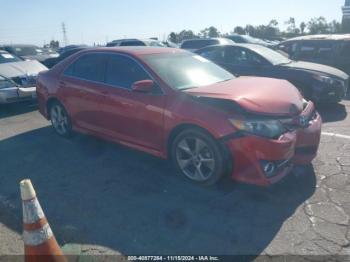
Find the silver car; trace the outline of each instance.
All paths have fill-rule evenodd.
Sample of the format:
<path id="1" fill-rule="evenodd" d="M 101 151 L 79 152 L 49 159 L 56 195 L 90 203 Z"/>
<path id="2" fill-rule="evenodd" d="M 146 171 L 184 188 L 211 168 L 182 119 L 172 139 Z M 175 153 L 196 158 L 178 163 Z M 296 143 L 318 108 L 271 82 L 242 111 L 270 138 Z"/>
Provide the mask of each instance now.
<path id="1" fill-rule="evenodd" d="M 16 56 L 5 51 L 0 51 L 0 104 L 4 104 L 34 99 L 36 98 L 36 88 L 35 86 L 38 73 L 42 71 L 47 70 L 47 68 L 39 62 L 34 60 L 28 61 L 24 61 Z"/>

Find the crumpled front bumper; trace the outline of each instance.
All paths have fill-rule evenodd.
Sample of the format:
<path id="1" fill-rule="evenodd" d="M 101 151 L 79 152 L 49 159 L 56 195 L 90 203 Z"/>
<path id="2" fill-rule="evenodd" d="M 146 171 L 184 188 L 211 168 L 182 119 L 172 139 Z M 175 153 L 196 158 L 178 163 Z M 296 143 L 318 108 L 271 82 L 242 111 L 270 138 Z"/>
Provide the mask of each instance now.
<path id="1" fill-rule="evenodd" d="M 35 99 L 36 97 L 36 87 L 12 87 L 8 88 L 0 89 L 0 103 L 3 104 L 18 102 L 28 100 Z"/>
<path id="2" fill-rule="evenodd" d="M 316 157 L 320 141 L 322 121 L 320 114 L 316 113 L 315 117 L 309 122 L 309 126 L 305 128 L 301 128 L 284 134 L 278 140 L 274 140 L 256 136 L 250 135 L 234 138 L 225 142 L 227 147 L 231 153 L 233 166 L 232 171 L 232 178 L 237 181 L 263 186 L 269 185 L 277 182 L 289 174 L 294 165 L 302 165 L 310 163 Z M 268 176 L 264 168 L 266 163 L 273 163 L 276 168 L 272 176 Z"/>

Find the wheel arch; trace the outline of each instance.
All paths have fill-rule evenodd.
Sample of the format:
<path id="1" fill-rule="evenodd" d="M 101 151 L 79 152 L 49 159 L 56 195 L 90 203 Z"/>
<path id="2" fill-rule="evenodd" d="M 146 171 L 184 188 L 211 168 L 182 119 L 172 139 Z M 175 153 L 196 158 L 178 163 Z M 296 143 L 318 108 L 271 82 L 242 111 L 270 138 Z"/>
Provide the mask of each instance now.
<path id="1" fill-rule="evenodd" d="M 62 104 L 60 100 L 57 98 L 55 97 L 51 97 L 47 100 L 46 104 L 46 108 L 48 120 L 52 119 L 51 118 L 50 113 L 50 109 L 53 104 L 56 103 Z"/>
<path id="2" fill-rule="evenodd" d="M 166 148 L 167 157 L 171 160 L 171 147 L 176 137 L 183 131 L 189 129 L 196 129 L 201 131 L 210 136 L 213 140 L 217 141 L 217 142 L 224 151 L 226 156 L 232 155 L 229 152 L 228 148 L 226 147 L 224 143 L 218 139 L 207 129 L 198 125 L 191 123 L 182 123 L 184 124 L 180 124 L 172 129 L 167 139 Z"/>

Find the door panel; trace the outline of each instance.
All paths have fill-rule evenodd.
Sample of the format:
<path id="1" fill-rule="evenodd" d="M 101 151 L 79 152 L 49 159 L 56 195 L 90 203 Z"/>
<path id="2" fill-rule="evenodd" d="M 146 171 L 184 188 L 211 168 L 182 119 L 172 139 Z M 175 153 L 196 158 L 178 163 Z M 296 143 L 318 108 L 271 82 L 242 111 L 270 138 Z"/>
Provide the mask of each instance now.
<path id="1" fill-rule="evenodd" d="M 155 149 L 161 149 L 161 143 L 163 135 L 163 120 L 165 96 L 161 95 L 157 95 L 137 93 L 121 88 L 105 86 L 100 88 L 106 93 L 101 96 L 101 104 L 97 119 L 97 123 L 106 136 L 114 137 L 127 142 Z"/>

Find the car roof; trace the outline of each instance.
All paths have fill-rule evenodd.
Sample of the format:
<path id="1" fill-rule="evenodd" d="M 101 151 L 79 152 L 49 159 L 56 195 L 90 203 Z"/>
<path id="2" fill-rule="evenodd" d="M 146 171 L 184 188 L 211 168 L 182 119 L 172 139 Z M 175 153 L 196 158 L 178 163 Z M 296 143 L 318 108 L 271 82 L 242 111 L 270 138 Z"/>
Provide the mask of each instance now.
<path id="1" fill-rule="evenodd" d="M 223 47 L 228 46 L 237 47 L 241 47 L 250 49 L 256 47 L 260 47 L 258 48 L 265 47 L 257 44 L 246 44 L 232 43 L 234 44 L 230 44 L 214 45 L 209 46 L 199 49 L 202 50 L 200 49 L 205 49 L 213 47 Z M 267 47 L 266 47 L 264 48 L 269 48 Z"/>
<path id="2" fill-rule="evenodd" d="M 155 54 L 178 53 L 182 53 L 187 52 L 187 51 L 175 48 L 158 47 L 138 46 L 127 46 L 123 47 L 109 47 L 89 48 L 84 49 L 80 52 L 110 52 L 122 53 L 127 54 L 134 56 L 139 56 Z"/>
<path id="3" fill-rule="evenodd" d="M 224 40 L 231 40 L 226 38 L 220 37 L 222 38 L 196 38 L 184 40 L 183 43 L 185 42 L 192 41 L 202 41 L 215 40 L 219 40 L 217 41 Z"/>
<path id="4" fill-rule="evenodd" d="M 310 35 L 297 37 L 286 40 L 287 43 L 287 41 L 304 40 L 350 40 L 350 34 L 320 34 L 318 35 Z"/>

